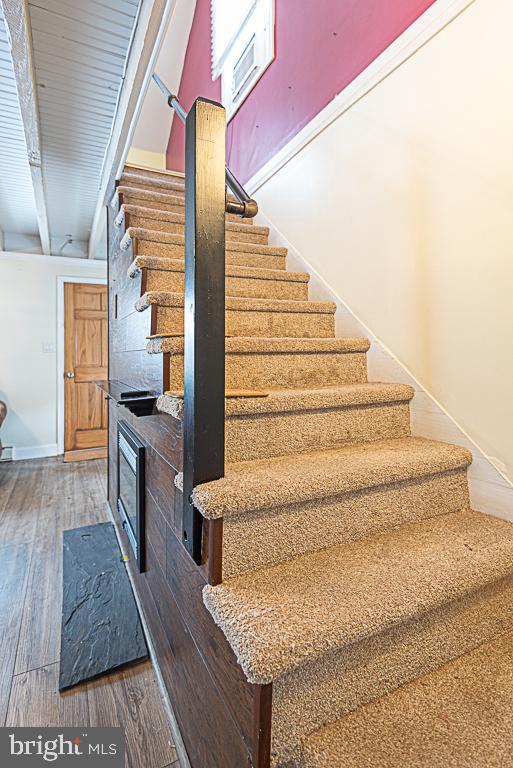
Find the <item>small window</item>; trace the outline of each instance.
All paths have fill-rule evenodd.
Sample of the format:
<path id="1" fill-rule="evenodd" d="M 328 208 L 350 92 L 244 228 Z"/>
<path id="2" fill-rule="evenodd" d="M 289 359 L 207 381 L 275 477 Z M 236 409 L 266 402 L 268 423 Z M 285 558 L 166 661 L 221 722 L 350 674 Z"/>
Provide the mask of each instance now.
<path id="1" fill-rule="evenodd" d="M 232 117 L 274 58 L 274 0 L 240 0 L 236 3 L 225 0 L 212 0 L 212 79 L 221 76 L 222 101 L 227 111 L 227 120 Z"/>

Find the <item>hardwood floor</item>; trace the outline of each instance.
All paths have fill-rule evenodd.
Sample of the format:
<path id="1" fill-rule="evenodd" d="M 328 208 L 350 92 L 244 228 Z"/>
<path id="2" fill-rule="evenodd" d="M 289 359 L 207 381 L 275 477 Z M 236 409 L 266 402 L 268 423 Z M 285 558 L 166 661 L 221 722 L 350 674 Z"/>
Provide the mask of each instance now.
<path id="1" fill-rule="evenodd" d="M 179 768 L 164 707 L 150 661 L 142 663 L 77 687 L 63 694 L 58 692 L 59 652 L 62 593 L 62 530 L 108 520 L 106 505 L 106 460 L 96 460 L 67 464 L 56 458 L 0 464 L 0 554 L 2 565 L 0 580 L 0 726 L 124 726 L 126 735 L 128 768 Z"/>

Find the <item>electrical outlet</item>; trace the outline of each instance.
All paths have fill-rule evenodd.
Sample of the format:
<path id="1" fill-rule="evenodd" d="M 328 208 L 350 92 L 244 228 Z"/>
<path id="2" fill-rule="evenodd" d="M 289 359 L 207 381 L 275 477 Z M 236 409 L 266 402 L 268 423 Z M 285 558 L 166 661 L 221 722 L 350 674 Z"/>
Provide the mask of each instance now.
<path id="1" fill-rule="evenodd" d="M 56 353 L 56 347 L 54 343 L 50 342 L 43 342 L 42 345 L 42 351 L 43 353 L 54 354 Z"/>

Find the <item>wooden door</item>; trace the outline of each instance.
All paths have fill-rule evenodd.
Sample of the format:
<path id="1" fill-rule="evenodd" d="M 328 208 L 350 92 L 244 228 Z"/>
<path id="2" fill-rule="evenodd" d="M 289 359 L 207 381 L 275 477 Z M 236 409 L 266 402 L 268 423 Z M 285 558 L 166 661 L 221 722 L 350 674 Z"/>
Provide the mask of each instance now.
<path id="1" fill-rule="evenodd" d="M 102 393 L 93 382 L 107 379 L 107 286 L 98 284 L 64 283 L 64 302 L 65 320 L 64 324 L 65 346 L 64 374 L 65 410 L 64 461 L 72 461 L 107 456 L 107 404 Z"/>

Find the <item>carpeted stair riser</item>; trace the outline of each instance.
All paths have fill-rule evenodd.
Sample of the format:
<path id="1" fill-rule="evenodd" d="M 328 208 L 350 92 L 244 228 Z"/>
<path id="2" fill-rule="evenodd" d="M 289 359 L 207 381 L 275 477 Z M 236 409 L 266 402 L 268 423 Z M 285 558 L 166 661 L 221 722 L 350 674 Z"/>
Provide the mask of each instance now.
<path id="1" fill-rule="evenodd" d="M 300 555 L 379 534 L 389 529 L 431 517 L 459 511 L 468 507 L 469 501 L 467 469 L 458 470 L 389 485 L 385 485 L 307 502 L 223 517 L 222 571 L 224 580 L 248 571 L 277 564 Z"/>
<path id="2" fill-rule="evenodd" d="M 235 250 L 228 247 L 226 251 L 226 264 L 230 264 L 265 269 L 278 269 L 285 270 L 286 257 L 279 254 L 271 254 L 242 250 Z M 157 256 L 180 260 L 184 260 L 184 249 L 183 245 L 162 242 L 158 242 L 136 238 L 137 243 L 136 248 L 137 255 L 146 256 Z"/>
<path id="3" fill-rule="evenodd" d="M 513 711 L 511 707 L 513 684 L 513 632 L 509 631 L 436 670 L 384 697 L 369 704 L 312 734 L 303 744 L 301 758 L 293 768 L 332 768 L 337 765 L 346 768 L 396 768 L 403 766 L 415 768 L 503 768 L 510 764 L 513 751 Z"/>
<path id="4" fill-rule="evenodd" d="M 127 204 L 148 207 L 174 213 L 184 214 L 184 201 L 180 196 L 176 195 L 163 194 L 160 192 L 147 189 L 139 189 L 135 187 L 127 187 L 121 184 L 117 190 L 119 196 L 120 204 Z M 226 213 L 226 221 L 241 222 L 241 217 Z M 252 222 L 248 218 L 245 222 Z"/>
<path id="5" fill-rule="evenodd" d="M 317 386 L 364 382 L 367 378 L 367 367 L 366 354 L 361 352 L 354 353 L 298 354 L 226 354 L 225 368 L 226 388 L 235 390 L 244 389 L 276 389 L 280 387 L 313 387 Z M 183 385 L 183 355 L 173 355 L 170 359 L 170 388 L 182 390 Z"/>
<path id="6" fill-rule="evenodd" d="M 412 394 L 397 395 L 394 401 L 384 393 L 381 402 L 340 404 L 326 397 L 325 402 L 317 400 L 292 410 L 283 405 L 283 410 L 259 412 L 259 408 L 268 408 L 268 398 L 242 398 L 242 404 L 236 400 L 226 400 L 225 439 L 225 457 L 228 462 L 252 461 L 290 454 L 336 448 L 349 444 L 378 440 L 402 438 L 410 435 L 409 402 Z M 183 414 L 183 399 L 163 395 L 158 399 L 157 408 L 181 419 Z M 278 397 L 276 404 L 280 407 L 281 401 Z M 358 388 L 366 385 L 354 385 Z"/>
<path id="7" fill-rule="evenodd" d="M 143 177 L 151 179 L 168 179 L 182 185 L 185 185 L 185 177 L 183 173 L 166 169 L 143 167 L 127 163 L 123 171 L 122 178 L 129 178 L 133 176 Z"/>
<path id="8" fill-rule="evenodd" d="M 184 203 L 183 196 L 173 193 L 164 193 L 160 190 L 156 189 L 144 189 L 136 187 L 120 185 L 117 189 L 121 203 L 126 204 L 151 207 L 157 209 L 165 210 L 171 213 L 176 213 L 184 215 Z"/>
<path id="9" fill-rule="evenodd" d="M 345 648 L 343 653 L 335 653 L 273 682 L 272 743 L 272 766 L 283 768 L 296 768 L 310 765 L 300 762 L 301 740 L 325 725 L 335 721 L 365 704 L 393 691 L 488 641 L 494 637 L 513 628 L 513 576 L 444 606 L 435 611 L 349 648 Z"/>
<path id="10" fill-rule="evenodd" d="M 246 251 L 241 251 L 226 249 L 226 265 L 235 265 L 263 269 L 276 269 L 285 270 L 286 257 L 279 255 L 269 254 Z M 151 241 L 146 241 L 137 239 L 137 254 L 143 256 L 155 256 L 174 259 L 183 261 L 184 257 L 184 247 L 166 243 L 158 243 Z"/>
<path id="11" fill-rule="evenodd" d="M 272 299 L 304 301 L 308 300 L 308 283 L 291 280 L 277 280 L 237 277 L 226 274 L 225 292 L 227 296 Z M 155 269 L 145 269 L 145 287 L 147 291 L 170 291 L 176 293 L 184 293 L 184 271 L 159 270 Z"/>
<path id="12" fill-rule="evenodd" d="M 148 255 L 161 256 L 167 256 L 174 259 L 178 247 L 182 255 L 177 258 L 183 259 L 184 236 L 181 235 L 132 227 L 128 227 L 121 243 L 121 247 L 135 241 L 137 245 L 135 251 L 138 255 L 142 255 L 147 251 L 159 248 Z M 287 248 L 241 242 L 226 242 L 227 257 L 230 253 L 255 254 L 266 257 L 273 257 L 279 259 L 275 268 L 284 269 L 287 252 Z M 166 247 L 170 249 L 166 254 Z"/>
<path id="13" fill-rule="evenodd" d="M 171 195 L 179 197 L 185 200 L 185 187 L 184 183 L 176 178 L 160 177 L 149 178 L 143 175 L 135 174 L 123 174 L 120 184 L 137 189 Z M 227 197 L 232 200 L 237 200 L 227 189 Z"/>
<path id="14" fill-rule="evenodd" d="M 162 231 L 173 234 L 184 235 L 184 226 L 183 222 L 177 221 L 169 221 L 153 218 L 149 218 L 143 215 L 129 214 L 127 222 L 129 226 L 138 227 L 158 231 Z M 227 222 L 226 233 L 226 242 L 237 242 L 254 243 L 264 245 L 268 245 L 268 234 L 259 232 L 260 228 L 248 226 L 244 226 L 244 229 L 237 228 L 231 229 L 230 224 L 235 227 L 232 222 Z"/>
<path id="15" fill-rule="evenodd" d="M 185 179 L 169 174 L 151 174 L 136 172 L 124 172 L 121 177 L 120 181 L 120 185 L 165 192 L 169 194 L 184 194 L 185 186 Z"/>
<path id="16" fill-rule="evenodd" d="M 363 406 L 352 408 L 338 408 L 307 412 L 276 414 L 270 414 L 263 416 L 226 418 L 226 450 L 225 455 L 227 461 L 247 461 L 294 453 L 333 448 L 346 444 L 382 439 L 403 437 L 410 434 L 409 409 L 407 402 L 390 404 Z"/>
<path id="17" fill-rule="evenodd" d="M 261 311 L 230 309 L 228 305 L 226 316 L 226 336 L 305 337 L 333 337 L 335 329 L 333 314 L 306 312 Z M 156 317 L 156 333 L 160 335 L 183 335 L 183 307 L 175 307 L 155 305 Z"/>
<path id="18" fill-rule="evenodd" d="M 366 339 L 331 340 L 323 339 L 308 340 L 255 338 L 250 337 L 245 339 L 232 338 L 226 339 L 225 373 L 227 389 L 239 390 L 243 389 L 270 390 L 284 388 L 313 388 L 333 385 L 362 383 L 367 381 L 367 363 L 366 352 L 369 345 Z M 171 390 L 181 390 L 183 386 L 183 337 L 160 338 L 149 339 L 147 349 L 150 354 L 169 353 L 169 377 Z"/>

